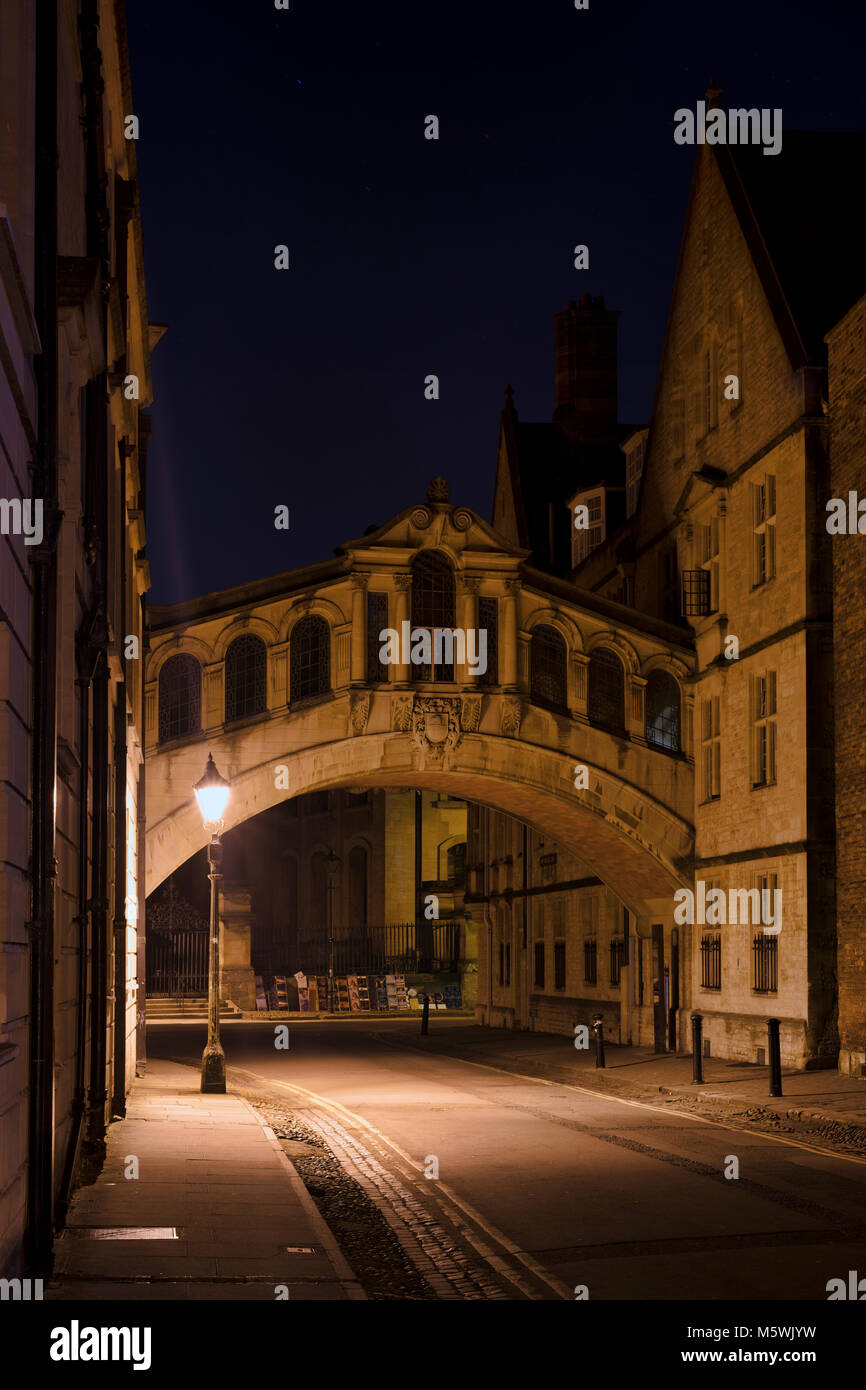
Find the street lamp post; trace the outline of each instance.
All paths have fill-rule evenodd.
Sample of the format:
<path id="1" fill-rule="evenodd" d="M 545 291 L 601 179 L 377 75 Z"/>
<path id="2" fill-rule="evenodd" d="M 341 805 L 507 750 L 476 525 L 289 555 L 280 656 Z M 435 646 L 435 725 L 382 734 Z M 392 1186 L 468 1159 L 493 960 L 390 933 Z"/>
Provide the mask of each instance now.
<path id="1" fill-rule="evenodd" d="M 329 966 L 329 1004 L 331 1012 L 335 1012 L 334 963 L 334 910 L 333 901 L 336 888 L 336 877 L 341 861 L 338 855 L 331 849 L 326 857 L 325 864 L 327 876 L 328 908 Z"/>
<path id="2" fill-rule="evenodd" d="M 218 897 L 221 874 L 222 848 L 220 836 L 224 825 L 223 816 L 230 794 L 229 783 L 219 773 L 209 752 L 205 773 L 194 789 L 205 827 L 211 836 L 208 848 L 208 861 L 210 886 L 210 931 L 208 977 L 208 1038 L 202 1057 L 201 1088 L 202 1093 L 226 1093 L 225 1056 L 220 1042 L 219 1019 L 219 940 Z"/>

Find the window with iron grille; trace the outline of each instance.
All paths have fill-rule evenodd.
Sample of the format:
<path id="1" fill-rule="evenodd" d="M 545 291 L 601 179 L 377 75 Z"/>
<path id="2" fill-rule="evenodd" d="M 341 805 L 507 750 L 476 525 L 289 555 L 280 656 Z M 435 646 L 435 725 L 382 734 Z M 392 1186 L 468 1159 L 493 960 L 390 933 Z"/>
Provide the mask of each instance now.
<path id="1" fill-rule="evenodd" d="M 544 625 L 539 625 L 533 629 L 530 645 L 530 671 L 531 697 L 534 702 L 560 709 L 567 708 L 567 675 L 566 671 L 567 653 L 564 640 L 554 628 Z"/>
<path id="2" fill-rule="evenodd" d="M 711 696 L 701 701 L 701 718 L 702 798 L 705 802 L 720 797 L 720 696 Z"/>
<path id="3" fill-rule="evenodd" d="M 761 482 L 752 485 L 753 513 L 753 586 L 758 586 L 773 578 L 776 572 L 776 499 L 775 476 L 767 474 Z"/>
<path id="4" fill-rule="evenodd" d="M 380 650 L 384 640 L 380 634 L 388 628 L 388 597 L 386 593 L 367 592 L 367 658 L 366 663 L 367 669 L 366 678 L 368 683 L 387 683 L 389 674 L 388 665 L 380 660 Z"/>
<path id="5" fill-rule="evenodd" d="M 330 630 L 326 620 L 316 615 L 308 615 L 295 625 L 290 638 L 290 699 L 292 703 L 326 693 L 330 690 Z"/>
<path id="6" fill-rule="evenodd" d="M 703 568 L 693 570 L 684 570 L 681 575 L 681 614 L 685 617 L 706 616 L 710 611 L 710 573 Z"/>
<path id="7" fill-rule="evenodd" d="M 477 678 L 481 685 L 497 685 L 499 680 L 498 669 L 498 600 L 494 597 L 481 597 L 478 602 L 478 626 L 480 631 L 486 631 L 486 641 L 487 663 L 486 671 Z"/>
<path id="8" fill-rule="evenodd" d="M 566 941 L 558 941 L 554 943 L 554 987 L 560 990 L 564 990 L 566 986 Z"/>
<path id="9" fill-rule="evenodd" d="M 623 938 L 612 938 L 609 944 L 609 981 L 611 985 L 618 986 L 621 982 L 621 975 L 623 966 L 626 962 L 626 946 Z"/>
<path id="10" fill-rule="evenodd" d="M 753 991 L 760 993 L 772 993 L 778 991 L 778 937 L 766 935 L 762 932 L 755 935 L 753 942 Z"/>
<path id="11" fill-rule="evenodd" d="M 584 941 L 584 978 L 585 982 L 594 984 L 597 983 L 597 941 L 594 939 Z"/>
<path id="12" fill-rule="evenodd" d="M 776 673 L 771 670 L 751 677 L 752 691 L 752 787 L 756 788 L 773 784 L 776 780 Z"/>
<path id="13" fill-rule="evenodd" d="M 266 711 L 266 670 L 267 662 L 265 644 L 259 637 L 248 633 L 238 637 L 228 647 L 225 660 L 225 718 L 227 722 L 251 717 Z"/>
<path id="14" fill-rule="evenodd" d="M 625 727 L 624 669 L 621 662 L 614 652 L 605 647 L 596 647 L 591 654 L 588 667 L 588 686 L 587 713 L 591 722 L 616 732 L 623 732 Z"/>
<path id="15" fill-rule="evenodd" d="M 656 747 L 675 752 L 680 750 L 680 693 L 678 684 L 671 674 L 662 670 L 654 670 L 649 675 L 645 692 L 645 736 L 647 741 Z"/>
<path id="16" fill-rule="evenodd" d="M 701 940 L 701 987 L 706 989 L 721 990 L 721 936 L 713 934 L 704 936 Z"/>
<path id="17" fill-rule="evenodd" d="M 201 725 L 201 669 L 196 657 L 186 652 L 168 658 L 160 670 L 158 687 L 159 699 L 159 740 L 163 741 L 199 732 Z"/>
<path id="18" fill-rule="evenodd" d="M 436 664 L 435 630 L 454 630 L 456 626 L 455 582 L 452 568 L 446 557 L 435 551 L 425 550 L 416 555 L 412 562 L 412 628 L 423 628 L 430 632 L 432 664 L 412 663 L 411 678 L 416 681 L 450 682 L 454 680 L 454 663 L 445 661 Z"/>
<path id="19" fill-rule="evenodd" d="M 542 941 L 536 941 L 534 948 L 534 974 L 533 978 L 535 987 L 543 989 L 545 985 L 545 943 Z"/>

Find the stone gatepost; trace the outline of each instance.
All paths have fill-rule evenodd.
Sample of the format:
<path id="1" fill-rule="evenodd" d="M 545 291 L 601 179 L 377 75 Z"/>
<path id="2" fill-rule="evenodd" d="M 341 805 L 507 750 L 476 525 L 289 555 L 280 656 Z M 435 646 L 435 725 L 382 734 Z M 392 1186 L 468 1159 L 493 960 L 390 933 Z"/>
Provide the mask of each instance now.
<path id="1" fill-rule="evenodd" d="M 220 902 L 220 999 L 233 1003 L 242 1011 L 256 1011 L 254 975 L 251 964 L 251 893 L 245 885 L 223 880 Z"/>

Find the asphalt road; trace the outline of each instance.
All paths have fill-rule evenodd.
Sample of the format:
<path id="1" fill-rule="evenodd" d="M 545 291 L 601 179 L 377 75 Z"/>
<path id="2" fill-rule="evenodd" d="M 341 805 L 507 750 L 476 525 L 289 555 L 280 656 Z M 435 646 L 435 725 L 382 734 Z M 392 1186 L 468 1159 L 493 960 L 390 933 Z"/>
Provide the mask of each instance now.
<path id="1" fill-rule="evenodd" d="M 816 1154 L 796 1144 L 581 1090 L 579 1086 L 530 1080 L 492 1067 L 419 1051 L 418 1020 L 290 1023 L 289 1049 L 275 1048 L 275 1023 L 231 1023 L 222 1028 L 230 1081 L 270 1096 L 319 1129 L 326 1142 L 396 1222 L 395 1208 L 424 1206 L 428 1226 L 447 1210 L 483 1260 L 526 1272 L 525 1297 L 571 1299 L 582 1285 L 590 1299 L 648 1299 L 827 1300 L 827 1280 L 866 1273 L 866 1160 Z M 201 1024 L 162 1024 L 148 1027 L 148 1054 L 197 1062 L 205 1039 Z M 397 1189 L 414 1199 L 395 1199 Z"/>

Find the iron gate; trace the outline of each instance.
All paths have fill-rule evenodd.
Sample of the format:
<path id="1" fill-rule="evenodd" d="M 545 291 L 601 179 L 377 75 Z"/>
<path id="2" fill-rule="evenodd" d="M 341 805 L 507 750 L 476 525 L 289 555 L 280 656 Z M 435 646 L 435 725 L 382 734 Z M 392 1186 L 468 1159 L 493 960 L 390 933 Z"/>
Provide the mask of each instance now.
<path id="1" fill-rule="evenodd" d="M 153 931 L 147 935 L 147 995 L 177 997 L 207 994 L 208 980 L 208 930 L 183 928 L 162 932 Z"/>

